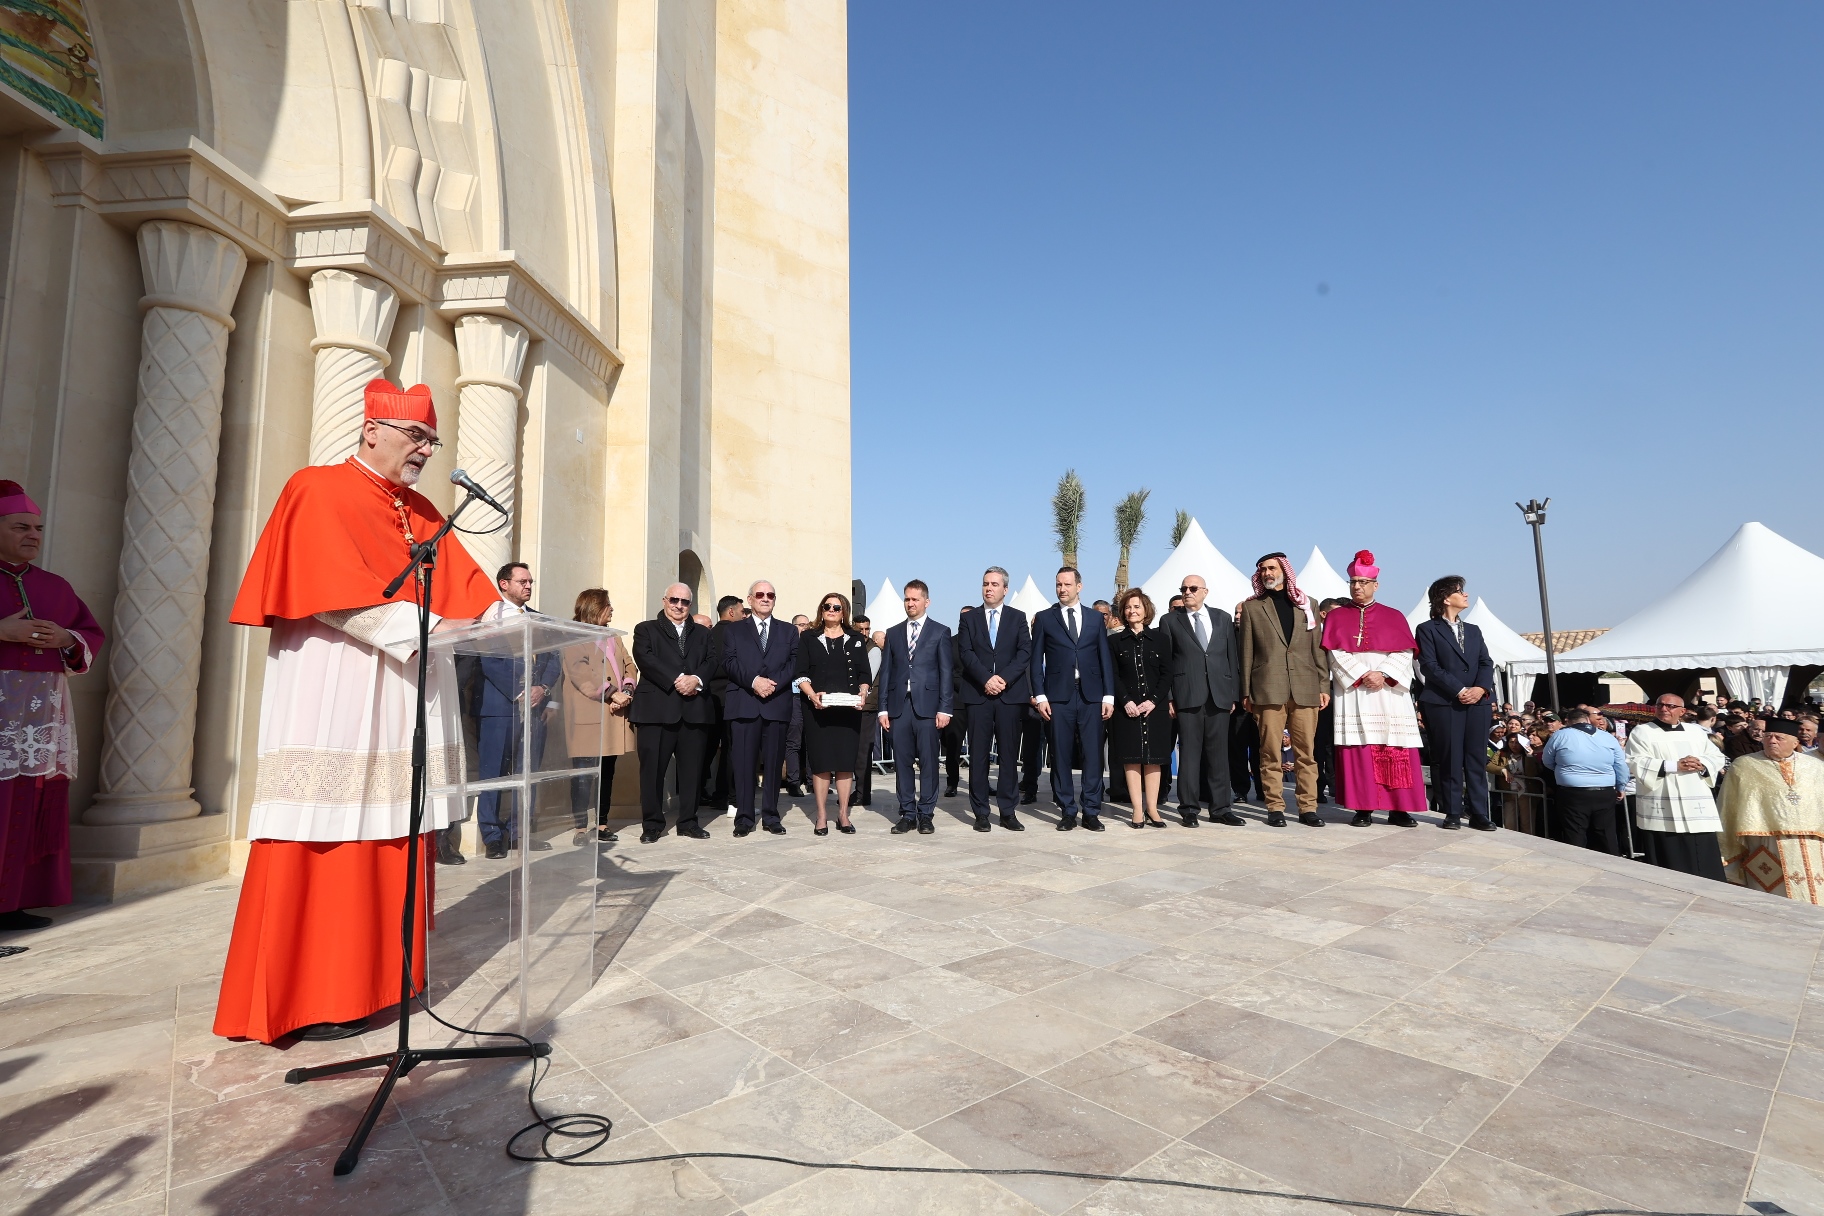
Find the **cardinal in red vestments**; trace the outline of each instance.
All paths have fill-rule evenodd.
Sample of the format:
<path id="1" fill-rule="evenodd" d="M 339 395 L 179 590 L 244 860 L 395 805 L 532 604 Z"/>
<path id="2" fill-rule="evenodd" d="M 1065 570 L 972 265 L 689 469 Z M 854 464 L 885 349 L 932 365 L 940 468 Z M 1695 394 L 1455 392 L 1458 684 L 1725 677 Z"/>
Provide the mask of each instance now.
<path id="1" fill-rule="evenodd" d="M 65 673 L 86 673 L 103 643 L 103 631 L 67 581 L 32 564 L 42 545 L 44 526 L 40 508 L 15 481 L 0 481 L 0 931 L 40 929 L 53 922 L 26 909 L 71 903 L 68 790 L 77 764 L 77 743 Z"/>
<path id="2" fill-rule="evenodd" d="M 438 443 L 436 413 L 428 387 L 401 390 L 383 379 L 369 383 L 358 451 L 341 464 L 302 468 L 288 480 L 260 537 L 230 616 L 234 623 L 271 629 L 263 689 L 249 855 L 214 1024 L 217 1035 L 271 1042 L 295 1030 L 317 1039 L 357 1033 L 366 1017 L 399 1000 L 417 670 L 419 583 L 408 579 L 390 599 L 383 590 L 408 562 L 411 546 L 430 537 L 443 522 L 439 511 L 412 487 Z M 499 599 L 495 587 L 452 534 L 440 543 L 431 603 L 432 625 L 471 620 Z M 427 786 L 454 784 L 462 772 L 461 739 L 444 736 L 438 700 L 455 695 L 453 674 L 433 663 L 427 693 Z M 418 908 L 412 957 L 415 981 L 422 985 L 427 907 Z M 448 826 L 451 809 L 443 799 L 427 798 L 423 834 Z M 418 891 L 428 905 L 428 852 L 420 841 Z"/>

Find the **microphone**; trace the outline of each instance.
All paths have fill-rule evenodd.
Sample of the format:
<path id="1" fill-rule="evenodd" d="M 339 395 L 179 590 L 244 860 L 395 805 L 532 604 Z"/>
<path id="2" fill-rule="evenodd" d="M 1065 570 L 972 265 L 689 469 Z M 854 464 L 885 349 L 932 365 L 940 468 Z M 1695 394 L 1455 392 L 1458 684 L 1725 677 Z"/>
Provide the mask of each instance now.
<path id="1" fill-rule="evenodd" d="M 476 498 L 503 515 L 510 516 L 511 512 L 501 505 L 482 488 L 465 470 L 458 468 L 451 472 L 449 479 L 452 484 L 463 488 Z"/>

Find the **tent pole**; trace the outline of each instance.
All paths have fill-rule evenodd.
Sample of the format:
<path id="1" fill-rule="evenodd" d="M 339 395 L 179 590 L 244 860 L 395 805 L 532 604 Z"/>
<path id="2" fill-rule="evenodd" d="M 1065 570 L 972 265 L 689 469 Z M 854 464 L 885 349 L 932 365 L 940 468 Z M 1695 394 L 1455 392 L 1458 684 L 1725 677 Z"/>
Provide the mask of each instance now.
<path id="1" fill-rule="evenodd" d="M 1561 713 L 1555 659 L 1555 650 L 1550 619 L 1548 594 L 1542 543 L 1542 527 L 1550 500 L 1548 496 L 1543 503 L 1535 498 L 1524 505 L 1516 503 L 1527 523 L 1531 526 L 1534 541 L 1537 575 L 1541 604 L 1543 637 L 1546 659 L 1549 694 L 1553 712 Z"/>

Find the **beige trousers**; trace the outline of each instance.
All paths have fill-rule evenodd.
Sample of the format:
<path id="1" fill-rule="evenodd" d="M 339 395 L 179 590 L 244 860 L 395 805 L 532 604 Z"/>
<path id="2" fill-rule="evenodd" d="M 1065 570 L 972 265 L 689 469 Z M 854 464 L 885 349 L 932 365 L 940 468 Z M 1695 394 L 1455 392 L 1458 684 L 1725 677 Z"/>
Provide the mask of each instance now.
<path id="1" fill-rule="evenodd" d="M 1285 811 L 1282 775 L 1279 768 L 1282 733 L 1289 730 L 1295 759 L 1294 765 L 1297 805 L 1300 813 L 1314 811 L 1317 804 L 1318 768 L 1315 758 L 1314 743 L 1319 710 L 1290 703 L 1280 706 L 1263 706 L 1256 703 L 1255 713 L 1260 730 L 1262 791 L 1267 808 L 1271 811 Z"/>

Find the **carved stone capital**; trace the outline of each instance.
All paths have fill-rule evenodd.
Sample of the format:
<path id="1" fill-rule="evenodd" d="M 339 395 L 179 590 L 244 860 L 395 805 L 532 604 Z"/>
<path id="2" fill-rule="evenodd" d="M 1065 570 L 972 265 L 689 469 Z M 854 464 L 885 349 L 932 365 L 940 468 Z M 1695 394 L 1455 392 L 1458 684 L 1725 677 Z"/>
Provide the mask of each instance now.
<path id="1" fill-rule="evenodd" d="M 341 269 L 359 272 L 381 280 L 413 303 L 427 303 L 433 294 L 439 258 L 423 241 L 387 212 L 367 203 L 351 209 L 339 203 L 302 207 L 292 215 L 285 261 L 295 273 L 310 274 L 322 269 Z"/>
<path id="2" fill-rule="evenodd" d="M 310 296 L 317 337 L 310 343 L 315 355 L 310 461 L 314 465 L 337 464 L 357 449 L 363 415 L 366 383 L 382 374 L 391 358 L 386 346 L 397 314 L 398 297 L 391 287 L 376 278 L 343 270 L 319 270 L 311 276 Z"/>
<path id="3" fill-rule="evenodd" d="M 509 391 L 516 400 L 524 396 L 520 380 L 529 343 L 527 331 L 521 325 L 491 314 L 470 314 L 459 317 L 454 326 L 459 366 L 459 375 L 456 384 L 459 389 L 472 385 L 492 385 Z"/>
<path id="4" fill-rule="evenodd" d="M 524 326 L 533 335 L 566 351 L 591 374 L 606 384 L 623 361 L 597 330 L 510 253 L 484 256 L 451 255 L 437 278 L 435 306 L 445 316 L 488 314 L 508 318 Z"/>

